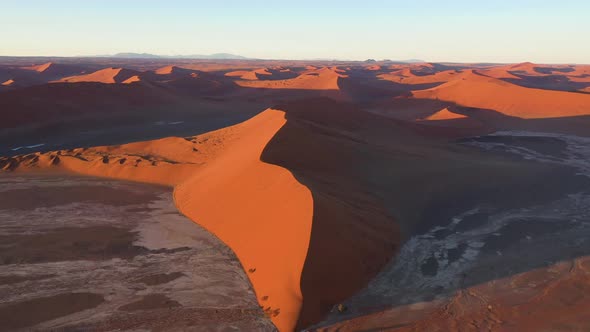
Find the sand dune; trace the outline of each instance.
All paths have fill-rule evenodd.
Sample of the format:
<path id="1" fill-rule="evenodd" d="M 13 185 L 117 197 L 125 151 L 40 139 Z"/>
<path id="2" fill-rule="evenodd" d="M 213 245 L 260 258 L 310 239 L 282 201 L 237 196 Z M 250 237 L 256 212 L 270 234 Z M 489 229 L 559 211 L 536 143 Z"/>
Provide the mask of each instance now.
<path id="1" fill-rule="evenodd" d="M 466 116 L 461 114 L 455 113 L 446 108 L 443 109 L 425 118 L 424 120 L 433 121 L 440 120 L 444 120 L 457 119 L 466 118 Z"/>
<path id="2" fill-rule="evenodd" d="M 10 86 L 14 84 L 16 82 L 12 79 L 10 79 L 6 81 L 1 84 L 3 86 Z"/>
<path id="3" fill-rule="evenodd" d="M 310 70 L 292 79 L 277 80 L 251 81 L 244 80 L 235 82 L 240 86 L 253 88 L 276 89 L 289 89 L 312 90 L 339 90 L 338 83 L 338 79 L 347 76 L 335 68 L 324 67 L 318 70 Z"/>
<path id="4" fill-rule="evenodd" d="M 403 69 L 386 74 L 382 74 L 378 76 L 381 79 L 398 83 L 411 84 L 441 83 L 446 82 L 455 78 L 459 73 L 454 70 L 448 70 L 426 75 L 417 75 L 412 72 L 410 68 Z"/>
<path id="5" fill-rule="evenodd" d="M 120 83 L 127 84 L 128 84 L 141 81 L 141 79 L 138 75 L 134 75 L 123 81 Z"/>
<path id="6" fill-rule="evenodd" d="M 175 137 L 118 145 L 30 154 L 11 158 L 0 158 L 0 169 L 17 172 L 54 170 L 173 186 L 178 209 L 219 237 L 235 251 L 255 288 L 261 307 L 282 332 L 307 327 L 321 320 L 323 315 L 367 285 L 397 252 L 402 241 L 427 218 L 433 203 L 446 207 L 482 191 L 499 192 L 496 181 L 480 181 L 499 170 L 512 184 L 527 173 L 513 173 L 511 160 L 489 158 L 464 147 L 446 145 L 448 140 L 495 131 L 504 120 L 518 130 L 526 121 L 514 118 L 548 118 L 590 114 L 590 88 L 579 88 L 580 93 L 534 89 L 514 84 L 511 80 L 531 81 L 559 76 L 578 82 L 590 81 L 587 69 L 541 66 L 528 63 L 496 67 L 475 65 L 407 64 L 380 67 L 376 65 L 319 63 L 315 67 L 299 62 L 291 65 L 272 63 L 168 65 L 157 63 L 125 67 L 125 63 L 85 74 L 58 78 L 57 83 L 24 88 L 5 88 L 0 97 L 0 109 L 6 110 L 0 128 L 37 124 L 40 120 L 90 117 L 112 124 L 108 115 L 127 111 L 140 104 L 147 107 L 132 109 L 140 115 L 127 122 L 146 117 L 154 128 L 162 113 L 150 112 L 153 108 L 177 111 L 169 105 L 186 107 L 191 116 L 200 116 L 195 109 L 243 111 L 242 106 L 284 104 L 267 110 L 241 124 L 193 137 Z M 43 77 L 59 64 L 46 64 L 27 68 L 28 75 Z M 298 99 L 312 95 L 332 95 L 349 97 L 354 103 L 338 103 L 327 98 Z M 461 186 L 473 191 L 455 190 L 462 181 L 470 182 Z M 573 118 L 583 129 L 584 121 Z"/>
<path id="7" fill-rule="evenodd" d="M 31 66 L 27 67 L 22 67 L 22 69 L 39 73 L 39 79 L 45 79 L 46 81 L 59 79 L 71 76 L 83 74 L 90 72 L 97 66 L 95 65 L 89 65 L 69 64 L 48 62 L 40 65 Z"/>
<path id="8" fill-rule="evenodd" d="M 519 86 L 493 78 L 483 76 L 472 71 L 467 71 L 457 76 L 454 80 L 430 89 L 412 92 L 413 98 L 435 99 L 453 102 L 463 106 L 494 110 L 510 116 L 514 116 L 522 118 L 544 118 L 570 116 L 585 115 L 590 114 L 590 95 L 575 93 L 527 88 Z"/>
<path id="9" fill-rule="evenodd" d="M 310 191 L 296 180 L 290 172 L 280 167 L 260 162 L 260 155 L 267 143 L 286 121 L 282 111 L 267 110 L 256 117 L 238 126 L 240 140 L 228 151 L 175 189 L 175 199 L 180 210 L 219 237 L 233 249 L 248 272 L 261 304 L 280 331 L 290 331 L 295 327 L 302 301 L 300 280 L 310 235 L 313 203 Z"/>
<path id="10" fill-rule="evenodd" d="M 268 110 L 242 124 L 195 137 L 181 138 L 172 137 L 159 140 L 112 146 L 34 154 L 0 159 L 0 168 L 13 171 L 42 170 L 63 170 L 82 174 L 175 186 L 175 200 L 180 211 L 216 235 L 236 252 L 254 287 L 261 305 L 278 328 L 283 331 L 293 330 L 298 319 L 302 301 L 301 289 L 299 285 L 311 230 L 313 203 L 310 191 L 298 182 L 288 170 L 259 161 L 260 156 L 267 143 L 286 121 L 282 111 Z"/>
<path id="11" fill-rule="evenodd" d="M 483 69 L 478 69 L 474 71 L 477 73 L 490 77 L 498 79 L 521 79 L 521 77 L 512 74 L 504 67 L 493 67 L 495 68 Z"/>
<path id="12" fill-rule="evenodd" d="M 58 82 L 74 83 L 85 82 L 96 82 L 108 84 L 121 83 L 138 74 L 138 72 L 126 69 L 120 68 L 106 68 L 89 74 L 73 76 L 68 77 L 58 80 Z"/>
<path id="13" fill-rule="evenodd" d="M 22 67 L 23 69 L 36 71 L 41 73 L 45 71 L 53 65 L 53 63 L 51 62 L 47 62 L 47 63 L 25 67 Z"/>
<path id="14" fill-rule="evenodd" d="M 258 75 L 264 75 L 269 76 L 273 74 L 270 72 L 265 68 L 261 68 L 261 69 L 250 70 L 246 70 L 234 71 L 226 73 L 225 76 L 232 77 L 238 77 L 244 80 L 256 80 L 260 79 Z"/>
<path id="15" fill-rule="evenodd" d="M 156 77 L 150 76 L 150 79 L 158 80 L 167 79 L 165 80 L 190 77 L 194 78 L 200 76 L 201 72 L 192 69 L 188 69 L 172 65 L 156 69 L 153 73 L 157 76 L 165 76 L 163 77 Z M 147 73 L 144 72 L 142 76 L 146 76 Z"/>

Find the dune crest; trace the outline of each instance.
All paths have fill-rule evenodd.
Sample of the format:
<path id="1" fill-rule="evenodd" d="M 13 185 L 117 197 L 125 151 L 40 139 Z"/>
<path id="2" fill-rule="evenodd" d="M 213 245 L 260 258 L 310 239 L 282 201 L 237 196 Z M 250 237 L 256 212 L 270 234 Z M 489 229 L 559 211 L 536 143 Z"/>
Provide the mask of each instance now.
<path id="1" fill-rule="evenodd" d="M 16 82 L 12 79 L 10 79 L 6 81 L 1 84 L 3 86 L 10 86 L 14 84 Z"/>
<path id="2" fill-rule="evenodd" d="M 289 331 L 294 329 L 302 302 L 300 280 L 310 236 L 313 208 L 311 192 L 296 180 L 289 170 L 262 162 L 260 156 L 267 143 L 286 122 L 283 111 L 268 110 L 238 126 L 242 133 L 239 140 L 229 150 L 175 189 L 175 200 L 180 211 L 219 237 L 234 250 L 248 273 L 261 304 L 266 312 L 281 331 Z"/>

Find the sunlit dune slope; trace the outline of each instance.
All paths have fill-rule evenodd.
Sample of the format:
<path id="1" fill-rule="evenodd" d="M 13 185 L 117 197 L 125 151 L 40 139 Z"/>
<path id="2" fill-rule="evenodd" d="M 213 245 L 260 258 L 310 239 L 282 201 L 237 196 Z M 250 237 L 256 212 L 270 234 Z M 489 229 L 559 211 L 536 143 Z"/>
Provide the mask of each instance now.
<path id="1" fill-rule="evenodd" d="M 412 92 L 413 98 L 434 99 L 452 102 L 464 106 L 494 110 L 507 115 L 523 118 L 543 118 L 585 115 L 590 114 L 590 95 L 585 94 L 527 88 L 468 71 L 460 75 L 453 80 L 434 88 Z"/>
<path id="2" fill-rule="evenodd" d="M 282 111 L 269 110 L 238 126 L 241 132 L 239 141 L 232 145 L 232 149 L 207 165 L 199 172 L 176 188 L 175 199 L 180 210 L 218 236 L 234 250 L 248 273 L 261 304 L 281 331 L 290 331 L 295 327 L 302 301 L 300 278 L 306 255 L 311 228 L 313 203 L 310 191 L 298 182 L 288 170 L 260 161 L 260 155 L 267 143 L 286 122 Z"/>
<path id="3" fill-rule="evenodd" d="M 452 112 L 447 108 L 445 108 L 425 118 L 424 120 L 428 120 L 433 121 L 440 120 L 459 119 L 466 118 L 466 116 L 464 115 Z"/>

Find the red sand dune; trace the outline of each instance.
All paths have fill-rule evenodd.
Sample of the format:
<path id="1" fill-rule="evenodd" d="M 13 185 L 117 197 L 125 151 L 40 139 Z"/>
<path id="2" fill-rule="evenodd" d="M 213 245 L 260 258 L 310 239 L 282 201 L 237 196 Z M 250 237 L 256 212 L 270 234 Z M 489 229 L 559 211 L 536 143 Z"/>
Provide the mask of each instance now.
<path id="1" fill-rule="evenodd" d="M 140 77 L 138 75 L 134 75 L 123 81 L 120 83 L 127 84 L 128 84 L 141 81 Z"/>
<path id="2" fill-rule="evenodd" d="M 381 79 L 398 83 L 411 84 L 418 84 L 433 83 L 446 82 L 455 78 L 459 73 L 454 70 L 449 70 L 438 72 L 433 74 L 425 75 L 417 75 L 412 72 L 410 68 L 407 68 L 399 70 L 386 74 L 382 74 L 377 76 Z"/>
<path id="3" fill-rule="evenodd" d="M 590 95 L 577 93 L 527 88 L 519 86 L 497 79 L 480 75 L 470 70 L 458 76 L 453 80 L 434 88 L 412 92 L 413 98 L 434 99 L 452 102 L 463 106 L 494 110 L 510 116 L 525 118 L 545 118 L 584 115 L 590 114 Z"/>
<path id="4" fill-rule="evenodd" d="M 338 79 L 345 76 L 338 69 L 325 67 L 318 70 L 309 70 L 294 78 L 281 80 L 267 80 L 249 81 L 245 80 L 241 81 L 236 81 L 236 84 L 243 87 L 273 89 L 290 89 L 313 90 L 339 90 L 338 83 Z"/>
<path id="5" fill-rule="evenodd" d="M 311 229 L 313 203 L 310 191 L 298 182 L 289 171 L 280 167 L 260 162 L 260 155 L 267 143 L 286 121 L 282 111 L 269 110 L 238 126 L 241 132 L 240 139 L 231 149 L 175 189 L 175 200 L 182 213 L 197 221 L 233 248 L 249 275 L 261 304 L 281 331 L 289 331 L 294 329 L 302 302 L 300 283 L 301 274 L 306 255 Z"/>
<path id="6" fill-rule="evenodd" d="M 174 195 L 177 206 L 180 211 L 216 235 L 233 249 L 248 273 L 261 305 L 277 327 L 282 331 L 289 331 L 295 328 L 301 307 L 302 299 L 300 284 L 301 274 L 306 257 L 311 230 L 313 203 L 310 191 L 296 180 L 289 170 L 262 162 L 260 156 L 267 143 L 286 122 L 283 111 L 269 109 L 241 124 L 198 136 L 186 138 L 171 137 L 158 140 L 95 148 L 32 154 L 10 158 L 0 158 L 0 169 L 18 171 L 55 169 L 90 175 L 176 186 Z"/>
<path id="7" fill-rule="evenodd" d="M 153 72 L 157 75 L 171 76 L 174 78 L 178 78 L 191 76 L 194 77 L 198 76 L 198 71 L 192 69 L 188 69 L 176 66 L 171 65 L 169 66 L 161 67 Z"/>
<path id="8" fill-rule="evenodd" d="M 498 79 L 519 79 L 521 78 L 512 74 L 504 67 L 492 67 L 494 68 L 484 69 L 480 69 L 474 70 L 474 72 L 490 77 Z"/>
<path id="9" fill-rule="evenodd" d="M 55 80 L 71 76 L 84 74 L 93 70 L 91 69 L 97 67 L 94 65 L 87 65 L 71 64 L 55 63 L 50 62 L 40 65 L 25 67 L 20 68 L 22 69 L 39 73 L 36 79 L 44 80 L 43 84 L 51 80 Z"/>
<path id="10" fill-rule="evenodd" d="M 96 82 L 108 84 L 121 83 L 127 80 L 131 77 L 140 73 L 131 70 L 120 68 L 106 68 L 89 74 L 83 75 L 72 76 L 61 79 L 56 82 L 74 83 L 83 82 Z"/>
<path id="11" fill-rule="evenodd" d="M 159 68 L 156 70 L 155 71 L 156 74 L 161 75 L 165 75 L 172 74 L 178 67 L 170 65 L 171 66 L 167 66 Z"/>
<path id="12" fill-rule="evenodd" d="M 273 74 L 270 72 L 265 68 L 261 68 L 261 69 L 250 70 L 246 70 L 234 71 L 226 73 L 225 76 L 232 77 L 238 77 L 244 80 L 257 80 L 259 79 L 258 75 L 265 75 L 269 76 Z"/>
<path id="13" fill-rule="evenodd" d="M 460 114 L 451 112 L 448 108 L 445 108 L 425 118 L 424 120 L 432 121 L 441 120 L 459 119 L 464 118 L 468 118 L 464 115 Z"/>
<path id="14" fill-rule="evenodd" d="M 22 67 L 22 69 L 31 70 L 39 72 L 43 72 L 45 71 L 52 66 L 52 64 L 51 62 L 47 62 L 47 63 L 25 67 Z"/>

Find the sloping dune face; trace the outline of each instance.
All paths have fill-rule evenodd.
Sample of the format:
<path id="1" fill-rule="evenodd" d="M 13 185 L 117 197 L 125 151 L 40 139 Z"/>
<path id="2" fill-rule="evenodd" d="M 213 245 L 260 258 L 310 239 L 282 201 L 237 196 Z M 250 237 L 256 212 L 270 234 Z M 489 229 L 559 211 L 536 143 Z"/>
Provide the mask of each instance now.
<path id="1" fill-rule="evenodd" d="M 460 75 L 455 79 L 434 88 L 412 92 L 414 98 L 435 99 L 453 102 L 463 106 L 494 110 L 510 116 L 514 116 L 522 118 L 545 118 L 586 115 L 590 114 L 590 95 L 585 94 L 526 88 L 469 71 Z"/>
<path id="2" fill-rule="evenodd" d="M 268 110 L 240 126 L 245 132 L 231 150 L 208 165 L 197 174 L 176 188 L 175 199 L 180 211 L 218 236 L 234 250 L 248 273 L 261 304 L 266 312 L 281 331 L 290 331 L 294 329 L 301 307 L 302 297 L 299 283 L 307 251 L 311 228 L 313 203 L 310 191 L 296 180 L 290 172 L 283 168 L 260 161 L 260 155 L 267 143 L 286 121 L 282 111 Z"/>

